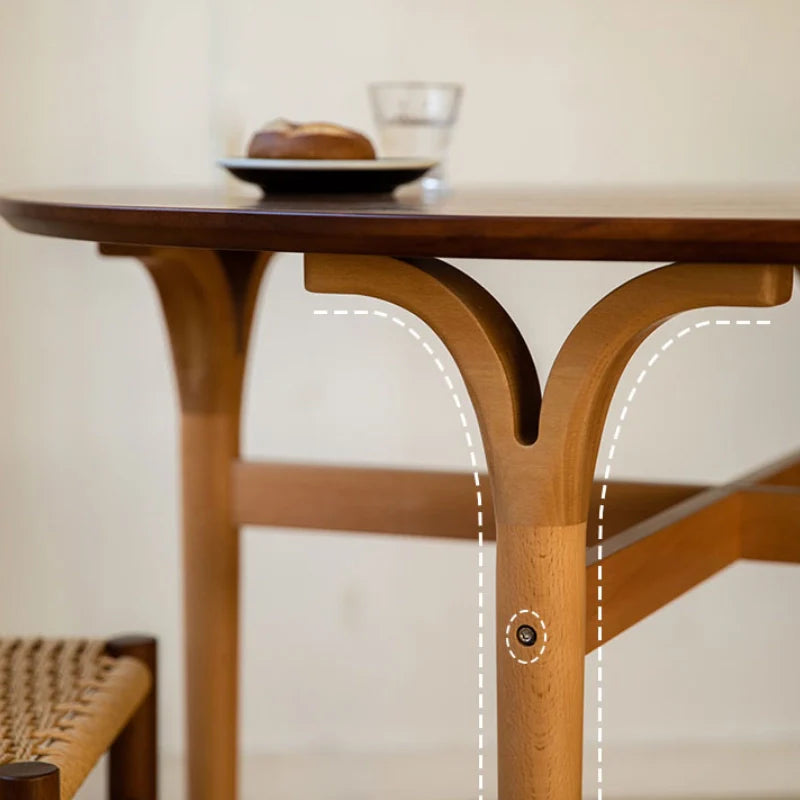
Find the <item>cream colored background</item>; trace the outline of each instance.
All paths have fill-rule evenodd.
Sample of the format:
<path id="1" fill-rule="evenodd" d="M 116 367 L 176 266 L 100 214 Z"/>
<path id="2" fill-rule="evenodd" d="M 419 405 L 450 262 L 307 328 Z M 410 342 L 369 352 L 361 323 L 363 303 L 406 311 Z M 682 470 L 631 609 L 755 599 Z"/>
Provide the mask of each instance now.
<path id="1" fill-rule="evenodd" d="M 275 115 L 330 118 L 370 129 L 364 86 L 370 78 L 458 79 L 466 85 L 465 106 L 452 152 L 452 172 L 460 182 L 794 181 L 800 178 L 800 13 L 794 0 L 481 0 L 208 1 L 170 0 L 0 0 L 0 187 L 82 184 L 191 183 L 220 180 L 211 162 L 251 127 Z M 0 631 L 105 634 L 132 627 L 157 632 L 163 645 L 163 747 L 168 754 L 182 751 L 175 400 L 160 317 L 147 276 L 132 260 L 101 261 L 90 245 L 22 236 L 2 226 L 0 238 Z M 475 727 L 475 546 L 255 530 L 244 533 L 244 749 L 249 753 L 448 753 L 453 774 L 473 786 Z M 731 785 L 800 793 L 800 691 L 797 680 L 800 573 L 788 567 L 746 565 L 731 569 L 606 648 L 606 780 L 621 791 L 684 791 Z M 311 310 L 335 302 L 303 293 L 298 256 L 281 256 L 267 282 L 260 304 L 247 398 L 244 450 L 253 457 L 460 468 L 466 457 L 449 400 L 414 342 L 381 320 L 312 319 Z M 772 328 L 707 331 L 681 343 L 646 381 L 618 449 L 617 475 L 723 481 L 800 443 L 796 349 L 800 318 L 797 302 L 770 313 Z M 603 294 L 646 265 L 460 263 L 495 293 L 519 323 L 543 373 L 577 317 Z M 648 341 L 630 368 L 634 375 L 667 333 L 683 327 L 678 319 Z M 587 712 L 592 716 L 594 669 L 589 661 Z M 694 776 L 686 755 L 708 753 Z"/>

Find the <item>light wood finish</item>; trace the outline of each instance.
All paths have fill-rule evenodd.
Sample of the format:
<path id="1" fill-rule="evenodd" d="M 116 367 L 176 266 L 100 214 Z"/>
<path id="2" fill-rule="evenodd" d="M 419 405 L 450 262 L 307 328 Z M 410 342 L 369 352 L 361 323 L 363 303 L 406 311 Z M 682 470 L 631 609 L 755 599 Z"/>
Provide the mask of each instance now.
<path id="1" fill-rule="evenodd" d="M 498 631 L 504 631 L 511 616 L 520 609 L 536 610 L 553 632 L 548 656 L 532 667 L 519 665 L 505 652 L 504 637 L 498 635 L 499 796 L 507 800 L 580 797 L 585 609 L 585 514 L 571 525 L 562 525 L 563 514 L 537 516 L 531 500 L 537 488 L 530 470 L 531 412 L 538 411 L 539 393 L 531 391 L 533 376 L 525 370 L 531 359 L 518 352 L 512 368 L 500 343 L 509 338 L 510 319 L 485 312 L 487 292 L 464 276 L 457 282 L 438 279 L 441 272 L 450 275 L 449 270 L 386 258 L 307 255 L 305 263 L 306 287 L 311 291 L 369 295 L 398 304 L 422 318 L 441 338 L 459 366 L 478 416 L 491 477 L 497 531 L 498 553 L 497 579 Z"/>
<path id="2" fill-rule="evenodd" d="M 306 255 L 305 287 L 313 292 L 340 292 L 378 297 L 406 308 L 413 295 L 410 310 L 425 321 L 443 340 L 458 364 L 477 412 L 488 459 L 499 443 L 509 439 L 526 443 L 536 441 L 541 393 L 535 366 L 525 343 L 515 324 L 497 301 L 476 282 L 455 268 L 438 259 L 419 259 L 403 261 L 392 258 Z"/>
<path id="3" fill-rule="evenodd" d="M 249 252 L 216 253 L 202 250 L 149 248 L 141 250 L 105 246 L 105 254 L 137 256 L 153 277 L 166 319 L 180 399 L 182 466 L 185 635 L 186 639 L 189 795 L 194 800 L 213 800 L 236 797 L 239 565 L 239 539 L 232 512 L 230 465 L 238 456 L 241 396 L 248 337 L 259 284 L 268 256 Z"/>
<path id="4" fill-rule="evenodd" d="M 398 304 L 422 318 L 441 337 L 459 365 L 479 419 L 491 475 L 497 531 L 497 627 L 502 633 L 512 615 L 521 609 L 534 609 L 547 624 L 551 642 L 546 656 L 534 664 L 521 665 L 507 654 L 503 635 L 498 635 L 499 796 L 506 800 L 577 800 L 581 794 L 583 663 L 586 644 L 586 523 L 597 449 L 609 401 L 626 362 L 647 335 L 670 316 L 692 308 L 722 305 L 770 306 L 787 301 L 791 293 L 792 269 L 772 266 L 676 265 L 654 270 L 619 287 L 589 311 L 571 333 L 555 360 L 543 398 L 537 438 L 533 441 L 529 405 L 538 401 L 524 354 L 497 349 L 508 338 L 510 320 L 485 309 L 486 292 L 467 278 L 453 281 L 448 270 L 429 261 L 405 262 L 390 258 L 307 255 L 305 284 L 310 291 L 369 295 Z"/>
<path id="5" fill-rule="evenodd" d="M 234 524 L 249 525 L 446 538 L 475 539 L 477 530 L 475 487 L 470 473 L 455 472 L 236 461 L 232 466 Z M 607 536 L 621 531 L 702 491 L 705 487 L 680 484 L 659 484 L 618 481 L 612 483 L 609 490 L 615 500 L 614 513 L 606 528 Z M 496 536 L 491 492 L 483 498 L 484 539 L 491 542 Z M 601 484 L 595 483 L 592 489 L 591 509 L 598 507 Z M 488 486 L 488 475 L 481 475 L 481 483 Z"/>
<path id="6" fill-rule="evenodd" d="M 541 392 L 533 360 L 515 324 L 493 297 L 476 282 L 453 267 L 435 259 L 400 260 L 386 257 L 360 257 L 310 254 L 305 257 L 305 284 L 308 291 L 364 295 L 380 298 L 404 307 L 425 321 L 442 340 L 458 364 L 476 410 L 491 473 L 509 442 L 531 443 L 537 437 Z"/>
<path id="7" fill-rule="evenodd" d="M 480 422 L 490 468 L 498 546 L 498 623 L 522 607 L 536 609 L 547 622 L 551 638 L 547 656 L 527 667 L 511 659 L 498 641 L 500 796 L 505 800 L 573 800 L 580 796 L 583 657 L 586 645 L 586 565 L 587 521 L 598 440 L 610 397 L 626 361 L 645 336 L 670 315 L 701 306 L 778 304 L 790 296 L 790 269 L 762 265 L 765 260 L 794 265 L 800 257 L 800 195 L 795 190 L 711 191 L 544 190 L 456 193 L 430 205 L 413 193 L 379 198 L 223 198 L 212 193 L 148 191 L 56 192 L 0 198 L 0 212 L 16 228 L 40 234 L 119 243 L 105 251 L 137 255 L 153 274 L 167 317 L 182 405 L 187 641 L 192 799 L 235 796 L 235 755 L 238 546 L 230 469 L 238 454 L 240 392 L 248 327 L 263 262 L 256 250 L 382 254 L 359 257 L 315 255 L 307 257 L 306 284 L 313 291 L 365 294 L 394 302 L 423 317 L 443 339 L 461 367 Z M 680 259 L 698 262 L 655 270 L 615 290 L 580 321 L 557 356 L 542 400 L 532 361 L 514 324 L 486 291 L 442 261 L 398 261 L 396 254 L 501 258 L 663 261 Z M 672 576 L 658 589 L 643 584 L 636 565 L 671 547 L 656 532 L 613 553 L 622 597 L 635 595 L 638 616 L 728 559 L 731 539 L 704 541 L 700 572 Z M 755 532 L 774 511 L 749 502 L 735 515 L 737 495 L 669 523 L 673 538 L 688 537 L 704 519 L 747 520 Z M 738 526 L 740 552 L 790 558 L 793 533 L 770 542 Z M 631 620 L 619 615 L 618 630 Z"/>
<path id="8" fill-rule="evenodd" d="M 694 265 L 675 265 L 651 271 L 618 288 L 592 308 L 575 327 L 556 357 L 543 397 L 539 440 L 529 449 L 509 442 L 507 456 L 492 466 L 498 524 L 497 583 L 498 628 L 520 607 L 537 609 L 548 623 L 552 640 L 551 657 L 527 669 L 508 658 L 502 641 L 498 643 L 498 713 L 503 722 L 499 733 L 500 796 L 514 800 L 526 798 L 580 798 L 582 745 L 583 657 L 586 636 L 584 608 L 586 583 L 583 569 L 576 571 L 586 536 L 586 521 L 597 450 L 609 402 L 623 368 L 644 338 L 669 317 L 692 308 L 721 305 L 763 306 L 785 302 L 791 296 L 791 270 L 769 266 L 753 269 L 718 264 L 698 271 Z M 571 567 L 555 573 L 554 566 Z M 504 516 L 511 518 L 504 532 Z M 577 605 L 582 613 L 572 614 Z"/>
<path id="9" fill-rule="evenodd" d="M 602 589 L 602 621 L 598 620 L 597 609 L 598 561 L 596 549 L 592 549 L 586 569 L 586 653 L 596 649 L 599 643 L 598 626 L 602 626 L 603 644 L 740 558 L 740 540 L 742 497 L 736 492 L 711 489 L 648 520 L 635 528 L 604 540 Z M 613 491 L 608 493 L 610 517 L 616 514 Z M 614 539 L 633 539 L 624 547 Z"/>
<path id="10" fill-rule="evenodd" d="M 236 524 L 430 537 L 475 539 L 477 528 L 475 488 L 472 476 L 468 473 L 250 462 L 237 461 L 231 466 L 234 498 L 233 511 Z M 494 538 L 494 518 L 491 503 L 484 505 L 484 521 L 487 538 Z"/>
<path id="11" fill-rule="evenodd" d="M 586 526 L 598 440 L 611 393 L 628 358 L 645 336 L 670 315 L 703 305 L 775 305 L 789 298 L 791 270 L 763 265 L 765 261 L 790 265 L 800 260 L 800 195 L 794 187 L 705 191 L 675 188 L 650 190 L 590 189 L 456 192 L 432 203 L 412 192 L 383 197 L 230 198 L 212 192 L 147 190 L 65 190 L 0 197 L 0 213 L 16 228 L 38 234 L 118 243 L 105 252 L 137 255 L 153 274 L 167 317 L 182 405 L 187 640 L 192 800 L 234 797 L 238 549 L 230 470 L 238 454 L 239 408 L 247 333 L 263 262 L 257 251 L 365 253 L 363 257 L 314 255 L 307 258 L 306 283 L 312 291 L 364 294 L 395 302 L 424 318 L 443 339 L 461 367 L 480 421 L 490 467 L 498 545 L 498 622 L 523 607 L 536 609 L 548 623 L 551 639 L 547 656 L 531 667 L 513 662 L 499 641 L 500 797 L 504 800 L 573 800 L 580 796 L 583 653 L 585 649 Z M 512 321 L 481 287 L 441 261 L 399 261 L 395 255 L 698 262 L 658 269 L 617 289 L 587 313 L 568 338 L 554 364 L 542 402 L 532 361 Z M 644 586 L 635 565 L 646 562 L 645 548 L 669 554 L 669 544 L 654 536 L 615 552 L 620 595 L 636 594 L 637 616 L 727 559 L 731 542 L 709 538 L 702 547 L 705 567 L 696 574 L 668 577 L 669 589 Z M 779 516 L 786 533 L 773 541 L 754 533 L 773 519 L 778 504 L 756 500 L 739 514 L 740 553 L 794 558 L 790 500 Z M 705 514 L 732 522 L 734 501 L 723 500 L 668 524 L 674 537 L 688 536 Z"/>
<path id="12" fill-rule="evenodd" d="M 753 487 L 737 481 L 725 487 L 707 489 L 624 531 L 610 534 L 604 538 L 603 573 L 603 642 L 607 641 L 716 573 L 740 559 L 790 563 L 800 563 L 800 490 L 796 487 L 772 486 L 768 477 L 763 485 Z M 587 553 L 587 653 L 597 647 L 597 550 L 591 547 Z M 609 487 L 608 498 L 610 516 L 617 516 L 614 488 Z"/>
<path id="13" fill-rule="evenodd" d="M 653 270 L 622 285 L 593 307 L 574 328 L 559 352 L 544 394 L 542 412 L 542 435 L 534 448 L 531 460 L 538 509 L 548 518 L 557 509 L 564 524 L 570 524 L 585 517 L 597 449 L 609 403 L 621 372 L 639 345 L 660 324 L 681 311 L 712 306 L 773 306 L 787 301 L 791 295 L 792 271 L 786 267 L 766 266 L 759 268 L 716 264 L 697 269 L 695 265 L 681 264 Z"/>
<path id="14" fill-rule="evenodd" d="M 608 513 L 604 523 L 604 609 L 603 642 L 609 640 L 738 559 L 800 562 L 800 490 L 770 485 L 792 467 L 782 462 L 762 476 L 760 485 L 750 485 L 748 477 L 718 488 L 689 485 L 609 481 L 605 503 Z M 237 461 L 233 464 L 234 523 L 328 531 L 339 531 L 472 540 L 476 538 L 474 479 L 467 473 Z M 586 653 L 597 647 L 597 525 L 588 525 L 586 547 L 587 614 Z M 484 541 L 495 540 L 493 508 L 490 495 L 484 499 Z M 588 519 L 595 521 L 602 483 L 593 483 Z"/>

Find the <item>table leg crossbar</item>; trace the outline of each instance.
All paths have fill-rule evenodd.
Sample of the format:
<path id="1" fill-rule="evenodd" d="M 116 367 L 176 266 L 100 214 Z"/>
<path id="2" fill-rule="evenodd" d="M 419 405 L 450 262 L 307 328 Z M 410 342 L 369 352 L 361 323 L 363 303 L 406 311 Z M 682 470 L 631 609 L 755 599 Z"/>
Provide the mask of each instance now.
<path id="1" fill-rule="evenodd" d="M 445 262 L 384 257 L 308 254 L 305 260 L 305 287 L 312 292 L 365 295 L 394 303 L 424 320 L 452 354 L 462 374 L 479 422 L 491 479 L 497 558 L 497 624 L 500 632 L 525 608 L 547 621 L 548 649 L 535 663 L 510 657 L 503 636 L 498 636 L 498 789 L 501 800 L 578 800 L 581 795 L 584 654 L 593 647 L 586 609 L 595 605 L 590 517 L 595 462 L 606 413 L 619 377 L 633 352 L 659 324 L 685 310 L 716 306 L 774 306 L 790 299 L 793 269 L 781 265 L 677 264 L 650 271 L 615 289 L 578 322 L 556 358 L 543 393 L 530 354 L 512 320 L 482 286 Z M 248 522 L 457 537 L 474 530 L 474 507 L 461 497 L 460 476 L 375 471 L 366 478 L 384 489 L 391 513 L 367 502 L 347 508 L 363 472 L 238 463 L 239 413 L 249 326 L 266 255 L 185 249 L 108 247 L 108 255 L 136 255 L 153 275 L 167 320 L 181 404 L 183 452 L 184 532 L 189 709 L 190 796 L 195 800 L 235 797 L 238 605 L 238 526 Z M 619 484 L 618 532 L 609 530 L 604 557 L 604 641 L 739 557 L 797 560 L 795 492 L 762 487 L 712 489 Z M 314 501 L 294 510 L 290 502 L 311 494 Z M 330 514 L 324 523 L 314 506 Z"/>

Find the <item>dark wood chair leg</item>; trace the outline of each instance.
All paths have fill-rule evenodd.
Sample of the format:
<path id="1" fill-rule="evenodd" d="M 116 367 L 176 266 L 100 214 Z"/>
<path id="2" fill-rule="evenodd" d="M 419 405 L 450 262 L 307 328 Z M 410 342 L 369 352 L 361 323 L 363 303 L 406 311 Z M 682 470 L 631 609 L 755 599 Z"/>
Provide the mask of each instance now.
<path id="1" fill-rule="evenodd" d="M 108 790 L 109 800 L 156 800 L 157 796 L 157 646 L 155 638 L 139 635 L 118 637 L 107 643 L 107 652 L 114 657 L 129 656 L 142 661 L 150 670 L 153 680 L 152 688 L 148 696 L 112 745 L 109 752 Z"/>
<path id="2" fill-rule="evenodd" d="M 60 800 L 60 781 L 58 767 L 45 762 L 18 762 L 0 766 L 0 800 Z"/>

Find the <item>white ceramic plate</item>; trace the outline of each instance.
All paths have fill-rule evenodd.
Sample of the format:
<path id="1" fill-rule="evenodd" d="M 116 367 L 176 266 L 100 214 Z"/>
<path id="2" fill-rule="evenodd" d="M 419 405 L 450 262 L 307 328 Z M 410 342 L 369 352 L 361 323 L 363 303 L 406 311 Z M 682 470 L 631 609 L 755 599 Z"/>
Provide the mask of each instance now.
<path id="1" fill-rule="evenodd" d="M 346 160 L 223 158 L 217 163 L 242 180 L 260 186 L 265 193 L 388 193 L 400 186 L 420 178 L 438 162 L 434 160 L 413 158 L 383 158 L 371 160 Z"/>
<path id="2" fill-rule="evenodd" d="M 366 160 L 348 159 L 262 159 L 239 157 L 221 158 L 217 163 L 226 168 L 272 170 L 300 170 L 304 171 L 335 170 L 379 171 L 405 169 L 422 169 L 427 170 L 434 166 L 437 162 L 431 159 L 409 158 L 379 158 Z"/>

